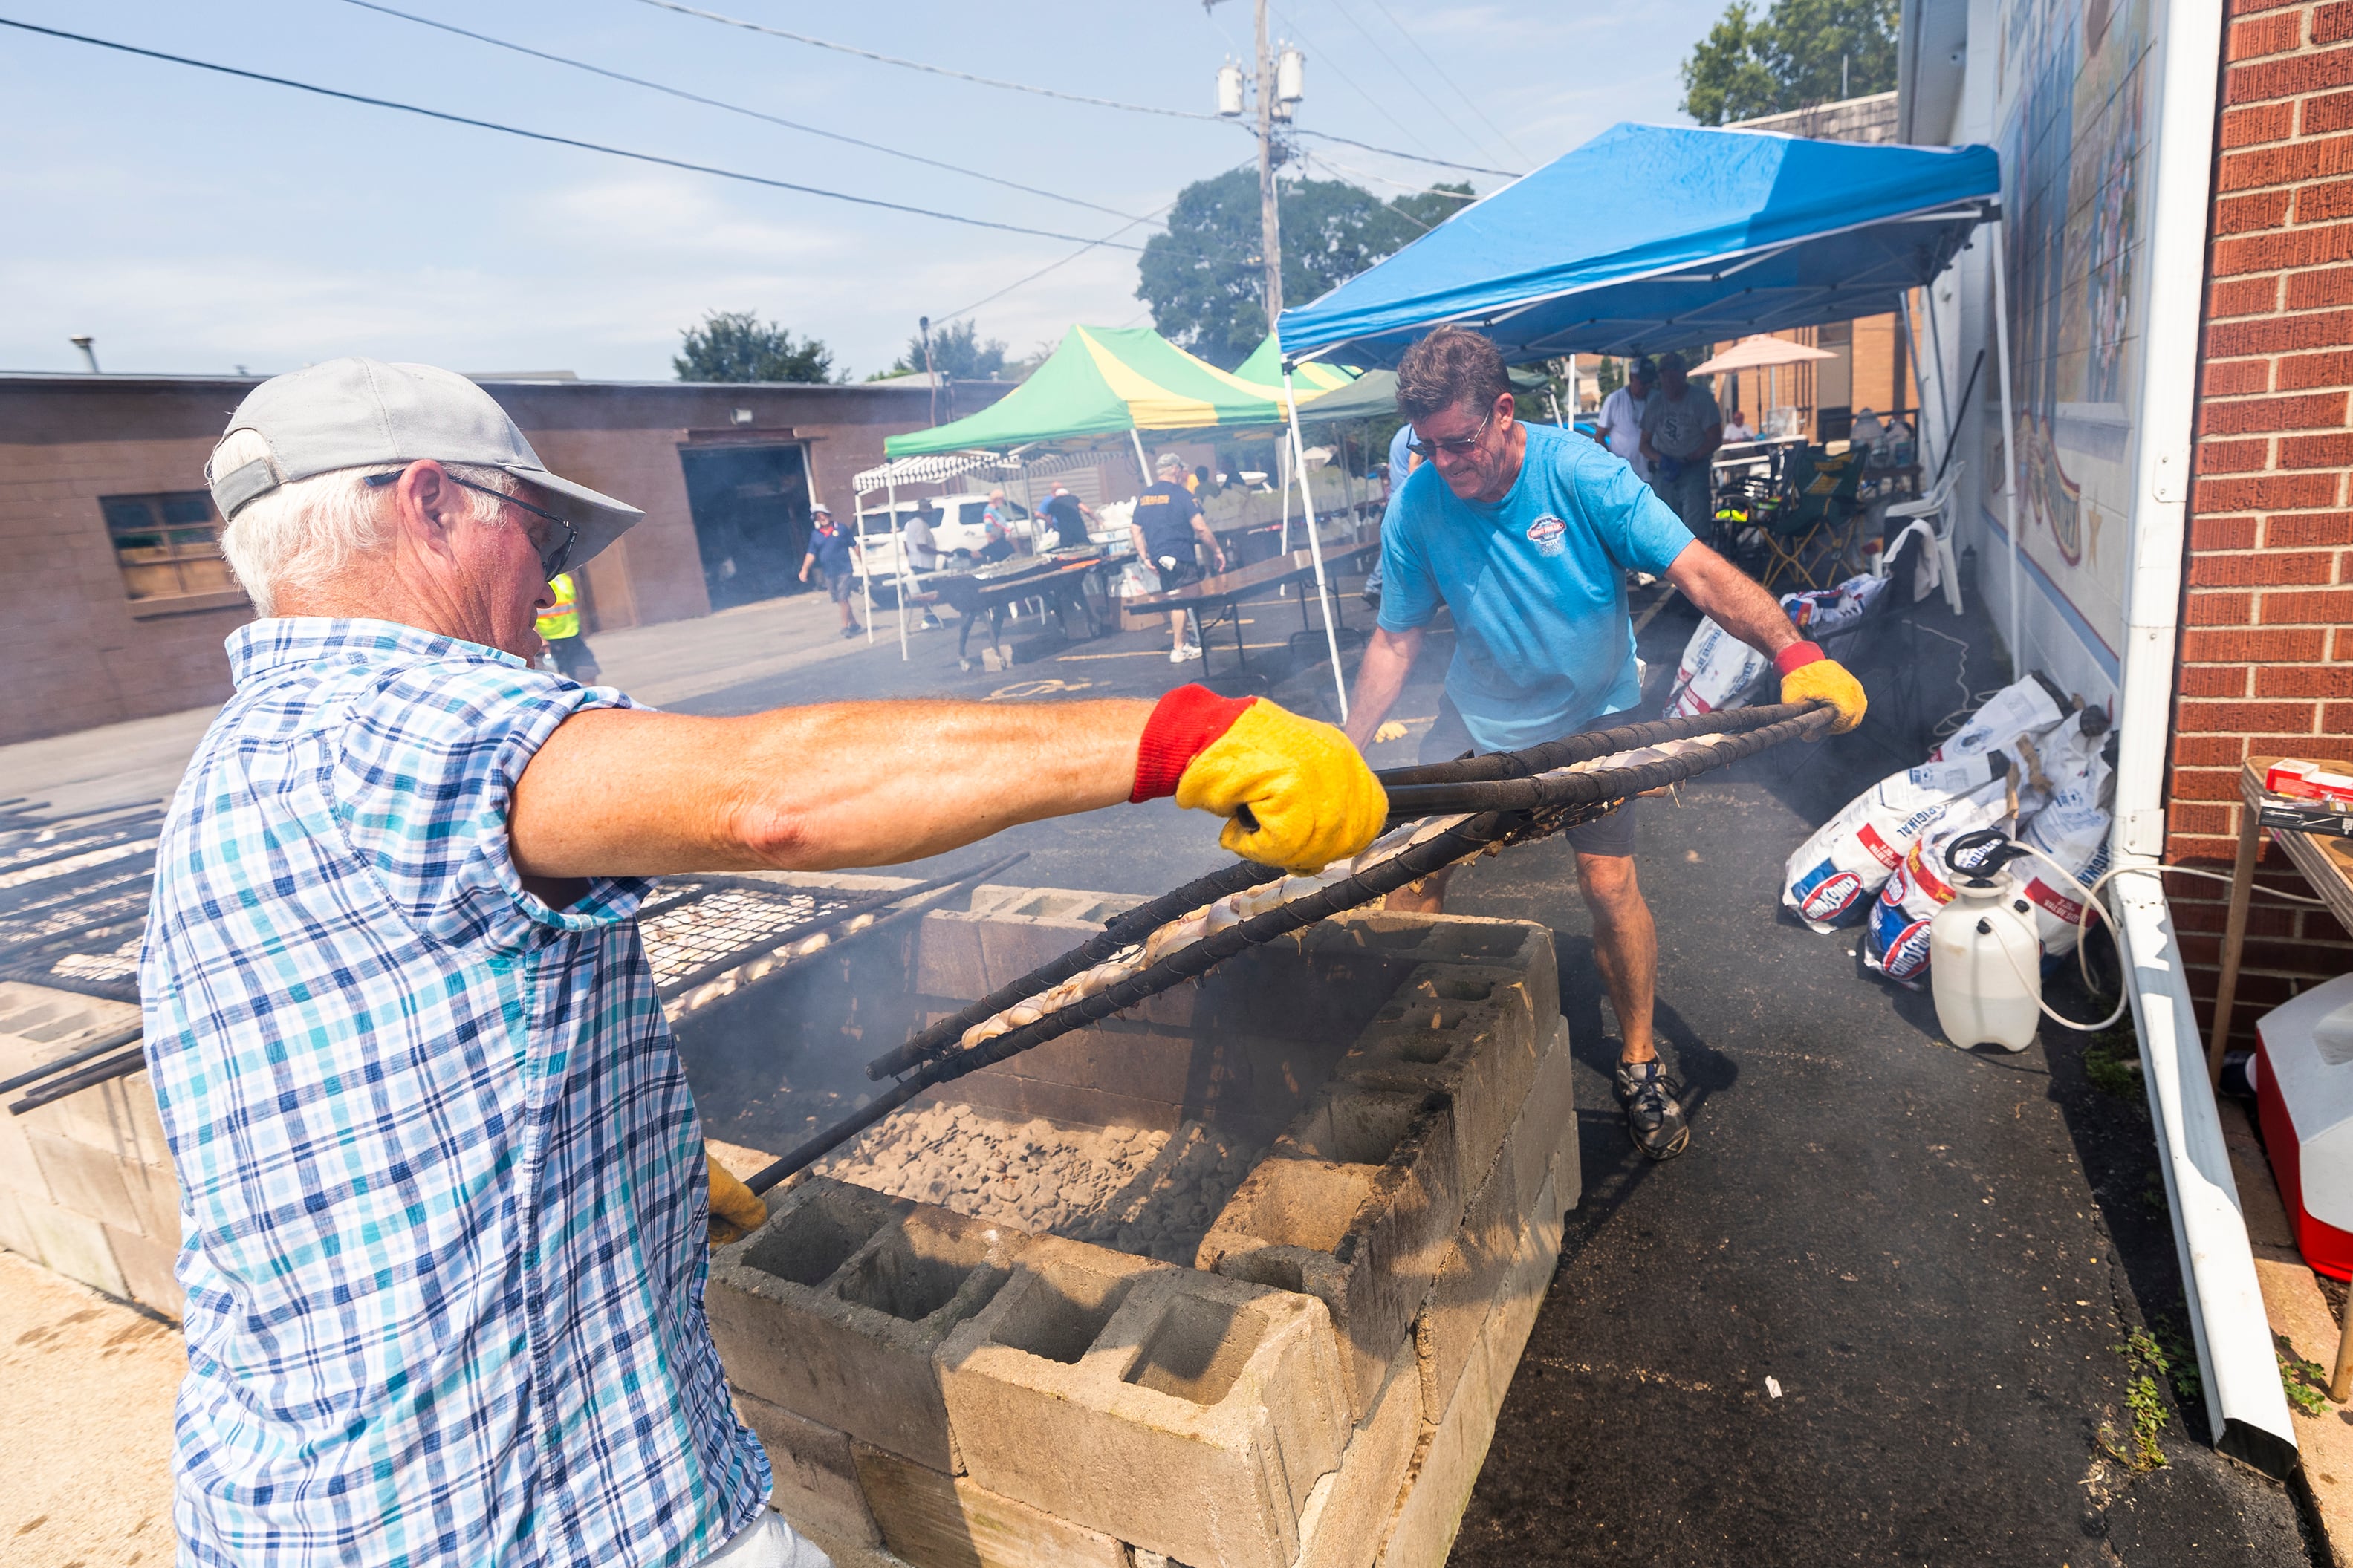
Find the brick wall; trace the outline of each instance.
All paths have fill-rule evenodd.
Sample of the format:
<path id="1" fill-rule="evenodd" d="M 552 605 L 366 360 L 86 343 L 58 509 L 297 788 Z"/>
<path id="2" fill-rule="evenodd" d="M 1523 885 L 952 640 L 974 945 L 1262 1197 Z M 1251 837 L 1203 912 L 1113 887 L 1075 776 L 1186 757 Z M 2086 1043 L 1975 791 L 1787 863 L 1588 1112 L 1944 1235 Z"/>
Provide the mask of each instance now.
<path id="1" fill-rule="evenodd" d="M 2195 492 L 2190 520 L 2170 789 L 2168 860 L 2227 871 L 2236 850 L 2238 763 L 2250 754 L 2289 752 L 2353 758 L 2353 444 L 2347 401 L 2353 391 L 2353 0 L 2315 5 L 2232 0 L 2218 138 Z M 2234 1032 L 2251 1044 L 2253 1016 L 2315 980 L 2353 969 L 2353 942 L 2329 914 L 2258 899 L 2252 911 Z M 2169 889 L 2200 1004 L 2213 995 L 2226 889 L 2175 878 Z M 2262 879 L 2299 893 L 2310 890 L 2267 843 Z"/>

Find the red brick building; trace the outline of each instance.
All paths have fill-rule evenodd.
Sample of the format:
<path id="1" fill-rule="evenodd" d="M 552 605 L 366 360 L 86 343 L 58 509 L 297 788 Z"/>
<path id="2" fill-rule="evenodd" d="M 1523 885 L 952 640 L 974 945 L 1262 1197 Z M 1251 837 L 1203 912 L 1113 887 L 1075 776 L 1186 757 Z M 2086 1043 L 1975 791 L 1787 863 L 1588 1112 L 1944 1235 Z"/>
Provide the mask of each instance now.
<path id="1" fill-rule="evenodd" d="M 2238 831 L 2237 765 L 2251 753 L 2353 755 L 2353 434 L 2348 424 L 2353 387 L 2353 4 L 2286 5 L 2235 0 L 2228 25 L 2214 168 L 2196 455 L 2170 779 L 2168 859 L 2227 870 Z M 2311 981 L 2353 970 L 2353 941 L 2327 912 L 2258 900 L 2252 910 L 2234 1029 L 2251 1044 L 2253 1016 Z M 2170 894 L 2199 1001 L 2211 1000 L 2225 889 L 2174 878 Z M 2266 879 L 2306 892 L 2299 877 L 2267 846 Z"/>
<path id="2" fill-rule="evenodd" d="M 213 546 L 219 524 L 204 488 L 202 464 L 252 379 L 108 375 L 0 376 L 0 744 L 217 702 L 230 689 L 223 638 L 252 613 Z M 592 631 L 674 620 L 753 598 L 794 591 L 811 504 L 821 500 L 848 515 L 852 475 L 882 462 L 884 437 L 928 425 L 932 395 L 926 384 L 839 385 L 628 384 L 553 379 L 486 382 L 553 469 L 644 508 L 648 517 L 583 573 L 583 602 Z M 956 386 L 962 413 L 1000 397 L 1011 385 L 973 382 Z"/>

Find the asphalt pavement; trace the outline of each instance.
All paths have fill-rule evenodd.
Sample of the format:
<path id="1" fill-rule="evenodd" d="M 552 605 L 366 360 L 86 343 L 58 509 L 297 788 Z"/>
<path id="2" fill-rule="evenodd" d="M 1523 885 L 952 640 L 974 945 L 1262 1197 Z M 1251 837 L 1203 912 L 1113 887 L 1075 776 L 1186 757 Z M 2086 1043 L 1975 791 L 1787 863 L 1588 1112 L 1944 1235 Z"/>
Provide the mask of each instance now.
<path id="1" fill-rule="evenodd" d="M 1475 862 L 1454 884 L 1457 911 L 1544 921 L 1556 932 L 1567 1013 L 1581 1064 L 1585 1202 L 1569 1218 L 1563 1259 L 1509 1397 L 1453 1557 L 1462 1563 L 1778 1563 L 2306 1564 L 2311 1550 L 2286 1490 L 2207 1448 L 2203 1409 L 2158 1377 L 2160 1467 L 2138 1470 L 2127 1394 L 2148 1368 L 2122 1349 L 2137 1329 L 2192 1369 L 2173 1246 L 2139 1091 L 2094 1087 L 2079 1038 L 2052 1028 L 2026 1053 L 1962 1052 L 1940 1042 L 1929 1000 L 1864 975 L 1854 932 L 1816 936 L 1777 908 L 1782 861 L 1813 826 L 1879 776 L 1920 759 L 1936 721 L 2006 679 L 1986 626 L 1931 605 L 1868 679 L 1881 717 L 1861 735 L 1767 755 L 1641 805 L 1640 866 L 1662 931 L 1659 1033 L 1691 1089 L 1695 1136 L 1684 1159 L 1651 1166 L 1628 1145 L 1608 1084 L 1614 1045 L 1568 851 L 1555 842 Z M 1071 645 L 1002 671 L 957 668 L 952 631 L 916 637 L 909 661 L 884 648 L 675 704 L 713 713 L 821 699 L 934 695 L 992 699 L 1154 695 L 1203 670 L 1167 663 L 1163 631 Z M 1161 803 L 1017 828 L 1000 840 L 1032 856 L 1007 881 L 1154 894 L 1223 862 L 1209 823 Z M 1245 611 L 1257 681 L 1237 679 L 1229 645 L 1207 679 L 1331 717 L 1329 670 L 1288 647 L 1296 604 L 1270 602 Z M 1377 765 L 1412 761 L 1449 649 L 1440 635 L 1398 709 L 1414 733 L 1375 750 Z M 1695 621 L 1689 605 L 1670 598 L 1644 627 L 1655 702 Z M 2052 998 L 2082 1018 L 2105 1012 L 2069 982 Z M 909 868 L 923 874 L 977 858 L 977 847 Z"/>

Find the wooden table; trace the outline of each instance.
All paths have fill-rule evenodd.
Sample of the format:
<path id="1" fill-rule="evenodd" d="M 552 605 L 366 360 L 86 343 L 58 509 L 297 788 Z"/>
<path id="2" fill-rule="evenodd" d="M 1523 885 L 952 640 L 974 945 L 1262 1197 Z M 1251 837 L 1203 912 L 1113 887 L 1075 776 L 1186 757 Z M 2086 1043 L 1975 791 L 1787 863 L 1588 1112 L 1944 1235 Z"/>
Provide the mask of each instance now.
<path id="1" fill-rule="evenodd" d="M 2209 1081 L 2219 1081 L 2233 1010 L 2261 833 L 2265 831 L 2257 816 L 2266 794 L 2263 783 L 2276 756 L 2251 757 L 2242 765 L 2239 779 L 2242 814 L 2209 1052 Z M 2274 839 L 2338 921 L 2353 931 L 2353 839 L 2283 828 L 2270 828 Z M 2329 1390 L 2330 1398 L 2341 1405 L 2353 1394 L 2353 1312 L 2347 1313 Z M 2318 762 L 2332 771 L 2353 773 L 2353 763 L 2312 755 L 2302 760 Z"/>
<path id="2" fill-rule="evenodd" d="M 1301 549 L 1208 577 L 1198 583 L 1124 601 L 1131 614 L 1160 610 L 1193 610 L 1198 614 L 1211 605 L 1218 606 L 1214 615 L 1200 619 L 1205 677 L 1208 673 L 1207 652 L 1208 629 L 1219 624 L 1231 624 L 1235 632 L 1239 668 L 1247 670 L 1247 650 L 1239 611 L 1242 596 L 1314 579 L 1317 571 L 1312 552 Z M 1324 571 L 1327 580 L 1380 549 L 1377 529 L 1372 538 L 1327 547 L 1324 555 Z M 1340 629 L 1340 595 L 1335 590 L 1330 600 L 1335 631 Z M 1303 631 L 1314 630 L 1307 614 L 1308 595 L 1299 595 Z"/>
<path id="3" fill-rule="evenodd" d="M 1108 564 L 1098 552 L 1065 559 L 1043 558 L 1034 562 L 1026 569 L 988 576 L 963 574 L 934 579 L 931 592 L 912 601 L 919 603 L 945 603 L 959 612 L 961 622 L 957 649 L 959 664 L 969 668 L 966 648 L 971 628 L 984 614 L 987 616 L 989 645 L 1002 657 L 1000 628 L 1004 615 L 1011 605 L 1033 597 L 1053 607 L 1068 637 L 1068 614 L 1073 607 L 1081 613 L 1091 637 L 1101 636 L 1103 623 L 1085 592 L 1086 584 Z"/>

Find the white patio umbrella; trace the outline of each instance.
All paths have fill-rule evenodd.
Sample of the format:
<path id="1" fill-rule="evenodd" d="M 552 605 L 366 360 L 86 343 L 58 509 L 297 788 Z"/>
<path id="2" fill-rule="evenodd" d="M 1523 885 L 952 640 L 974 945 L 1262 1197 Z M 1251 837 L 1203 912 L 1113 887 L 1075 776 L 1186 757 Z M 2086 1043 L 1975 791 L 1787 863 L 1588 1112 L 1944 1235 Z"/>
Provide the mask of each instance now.
<path id="1" fill-rule="evenodd" d="M 1690 374 L 1696 375 L 1746 371 L 1836 358 L 1835 353 L 1767 334 L 1761 334 L 1742 338 L 1733 347 L 1692 368 Z"/>

